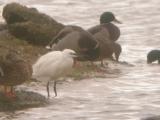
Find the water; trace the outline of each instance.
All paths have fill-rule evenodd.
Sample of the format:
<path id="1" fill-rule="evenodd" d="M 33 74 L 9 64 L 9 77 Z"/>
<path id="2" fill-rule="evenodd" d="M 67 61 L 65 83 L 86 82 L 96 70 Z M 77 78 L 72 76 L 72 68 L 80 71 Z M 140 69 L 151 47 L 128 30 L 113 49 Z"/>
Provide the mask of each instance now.
<path id="1" fill-rule="evenodd" d="M 0 0 L 1 9 L 4 4 L 8 3 L 12 1 L 16 1 L 28 6 L 38 8 L 38 10 L 51 16 L 58 21 L 67 24 L 79 25 L 86 29 L 99 23 L 99 17 L 102 12 L 107 11 L 111 11 L 115 14 L 117 18 L 123 22 L 123 24 L 119 25 L 122 33 L 118 42 L 122 45 L 123 49 L 122 55 L 120 57 L 120 61 L 126 61 L 131 64 L 133 64 L 133 66 L 123 64 L 115 65 L 110 64 L 110 68 L 117 71 L 113 75 L 102 78 L 86 79 L 79 81 L 66 82 L 63 84 L 58 86 L 58 90 L 59 94 L 57 98 L 53 98 L 50 105 L 42 108 L 36 108 L 19 111 L 12 113 L 0 113 L 0 120 L 39 120 L 113 120 L 138 120 L 141 118 L 152 115 L 160 115 L 160 83 L 159 79 L 160 75 L 160 69 L 159 65 L 155 64 L 150 65 L 146 64 L 146 54 L 152 49 L 159 49 L 160 27 L 160 6 L 159 8 L 160 1 L 156 0 L 152 0 L 148 1 L 144 0 L 125 0 L 123 1 L 115 0 L 48 0 Z M 41 94 L 45 94 L 44 88 L 42 90 Z M 38 87 L 33 89 L 39 89 Z"/>

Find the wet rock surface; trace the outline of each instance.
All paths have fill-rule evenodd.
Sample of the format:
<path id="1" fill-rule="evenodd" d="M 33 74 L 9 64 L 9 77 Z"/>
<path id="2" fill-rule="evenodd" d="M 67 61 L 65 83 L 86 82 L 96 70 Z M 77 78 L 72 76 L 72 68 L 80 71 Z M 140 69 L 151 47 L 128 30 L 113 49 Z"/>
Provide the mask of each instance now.
<path id="1" fill-rule="evenodd" d="M 151 116 L 153 117 L 148 117 L 141 120 L 160 120 L 160 116 Z"/>
<path id="2" fill-rule="evenodd" d="M 10 33 L 18 38 L 25 40 L 35 45 L 47 45 L 50 40 L 63 28 L 63 24 L 59 23 L 53 19 L 49 16 L 39 12 L 36 8 L 29 8 L 25 6 L 21 5 L 17 3 L 10 3 L 5 6 L 3 10 L 3 16 L 8 25 L 8 28 Z"/>
<path id="3" fill-rule="evenodd" d="M 29 91 L 16 91 L 16 97 L 13 99 L 14 98 L 10 99 L 4 95 L 5 94 L 0 93 L 0 112 L 3 111 L 7 111 L 18 110 L 28 108 L 38 107 L 42 106 L 47 105 L 48 102 L 46 98 L 42 95 L 41 94 Z"/>

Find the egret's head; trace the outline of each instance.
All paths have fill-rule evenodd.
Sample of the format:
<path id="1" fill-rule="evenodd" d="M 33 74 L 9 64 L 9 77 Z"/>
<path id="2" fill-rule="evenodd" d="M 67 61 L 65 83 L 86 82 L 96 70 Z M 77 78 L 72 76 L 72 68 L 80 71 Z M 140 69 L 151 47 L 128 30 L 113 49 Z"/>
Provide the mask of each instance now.
<path id="1" fill-rule="evenodd" d="M 70 49 L 65 49 L 64 48 L 63 53 L 73 58 L 77 57 L 77 55 L 75 51 Z"/>
<path id="2" fill-rule="evenodd" d="M 102 13 L 102 15 L 100 17 L 100 22 L 101 24 L 105 23 L 109 23 L 113 21 L 114 22 L 121 24 L 121 22 L 117 20 L 112 12 L 106 12 Z"/>

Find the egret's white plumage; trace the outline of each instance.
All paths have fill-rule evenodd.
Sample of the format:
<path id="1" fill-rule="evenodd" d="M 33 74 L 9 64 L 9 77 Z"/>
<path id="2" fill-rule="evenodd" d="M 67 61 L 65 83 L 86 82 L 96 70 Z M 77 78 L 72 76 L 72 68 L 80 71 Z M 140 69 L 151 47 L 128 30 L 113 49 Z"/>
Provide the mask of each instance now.
<path id="1" fill-rule="evenodd" d="M 32 77 L 38 80 L 43 81 L 48 81 L 48 82 L 53 80 L 54 81 L 56 82 L 57 78 L 63 76 L 68 73 L 71 69 L 74 63 L 74 59 L 72 58 L 76 57 L 76 53 L 72 50 L 68 49 L 66 49 L 62 51 L 53 51 L 46 54 L 40 57 L 37 61 L 33 66 L 33 72 Z M 56 92 L 56 87 L 55 89 L 55 94 Z M 49 97 L 49 92 L 48 95 Z M 48 84 L 49 86 L 49 83 Z"/>

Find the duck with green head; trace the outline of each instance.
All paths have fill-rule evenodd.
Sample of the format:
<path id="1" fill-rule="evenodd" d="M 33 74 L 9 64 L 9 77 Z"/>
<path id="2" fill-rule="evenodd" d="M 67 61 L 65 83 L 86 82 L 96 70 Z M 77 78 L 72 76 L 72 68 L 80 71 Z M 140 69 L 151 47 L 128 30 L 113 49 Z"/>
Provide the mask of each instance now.
<path id="1" fill-rule="evenodd" d="M 112 23 L 113 22 L 121 24 L 121 22 L 117 20 L 112 12 L 104 12 L 100 17 L 100 24 L 95 26 L 88 29 L 88 33 L 89 31 L 96 39 L 99 42 L 100 46 L 100 59 L 103 65 L 103 59 L 106 58 L 110 58 L 113 54 L 114 52 L 116 61 L 118 61 L 118 59 L 120 55 L 122 49 L 120 45 L 120 44 L 114 42 L 117 41 L 120 36 L 120 30 L 117 26 Z"/>

